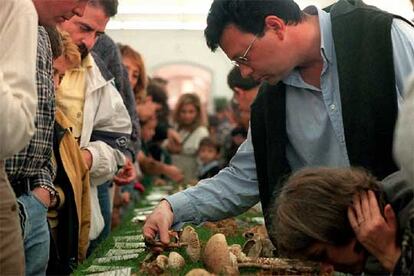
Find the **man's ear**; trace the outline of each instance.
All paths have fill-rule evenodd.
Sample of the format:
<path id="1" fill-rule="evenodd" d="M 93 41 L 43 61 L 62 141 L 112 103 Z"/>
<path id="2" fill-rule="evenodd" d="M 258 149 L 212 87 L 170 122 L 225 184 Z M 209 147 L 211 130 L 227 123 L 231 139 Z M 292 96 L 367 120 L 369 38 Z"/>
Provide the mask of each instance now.
<path id="1" fill-rule="evenodd" d="M 286 29 L 286 25 L 284 21 L 280 18 L 274 15 L 270 15 L 265 18 L 265 26 L 264 30 L 266 31 L 270 31 L 275 32 L 280 39 L 283 40 L 284 36 L 284 32 Z"/>

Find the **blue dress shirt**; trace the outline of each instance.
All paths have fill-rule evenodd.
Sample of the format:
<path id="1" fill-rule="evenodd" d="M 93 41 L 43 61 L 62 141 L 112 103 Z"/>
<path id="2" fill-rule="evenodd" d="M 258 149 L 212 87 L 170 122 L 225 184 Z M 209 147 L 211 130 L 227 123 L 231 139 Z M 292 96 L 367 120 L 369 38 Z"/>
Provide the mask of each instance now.
<path id="1" fill-rule="evenodd" d="M 323 65 L 320 89 L 306 83 L 301 77 L 297 70 L 293 70 L 283 81 L 286 85 L 286 124 L 289 143 L 286 152 L 289 164 L 293 171 L 306 167 L 316 166 L 345 167 L 350 165 L 346 147 L 342 118 L 336 55 L 334 47 L 329 13 L 312 6 L 304 10 L 308 13 L 318 14 L 321 34 L 321 54 L 323 58 Z M 174 211 L 174 224 L 181 222 L 190 222 L 198 224 L 204 221 L 214 221 L 237 215 L 244 212 L 259 201 L 259 192 L 253 148 L 249 129 L 248 138 L 240 147 L 227 168 L 212 178 L 200 181 L 198 185 L 177 193 L 166 198 Z M 391 30 L 397 95 L 399 106 L 402 101 L 406 83 L 404 81 L 414 70 L 414 29 L 405 22 L 399 19 L 394 19 Z"/>

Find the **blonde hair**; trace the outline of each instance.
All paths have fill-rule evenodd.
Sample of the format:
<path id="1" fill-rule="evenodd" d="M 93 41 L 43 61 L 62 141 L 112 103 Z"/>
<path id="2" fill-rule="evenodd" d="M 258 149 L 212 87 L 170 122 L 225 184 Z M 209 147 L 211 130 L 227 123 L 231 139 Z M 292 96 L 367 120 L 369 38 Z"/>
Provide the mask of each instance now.
<path id="1" fill-rule="evenodd" d="M 63 44 L 63 52 L 62 54 L 64 58 L 70 65 L 70 67 L 75 68 L 80 66 L 81 62 L 81 56 L 77 46 L 72 40 L 70 36 L 67 32 L 63 31 L 60 31 L 61 36 Z"/>
<path id="2" fill-rule="evenodd" d="M 148 83 L 144 62 L 142 56 L 130 46 L 126 45 L 119 44 L 119 48 L 122 56 L 124 58 L 130 58 L 136 65 L 139 69 L 139 75 L 137 83 L 135 87 L 132 87 L 137 103 L 139 103 L 145 100 L 146 95 L 147 81 Z"/>
<path id="3" fill-rule="evenodd" d="M 191 93 L 187 93 L 181 95 L 176 105 L 176 107 L 174 111 L 174 117 L 173 115 L 174 120 L 177 124 L 179 130 L 183 128 L 183 124 L 180 117 L 180 112 L 184 105 L 190 104 L 194 106 L 196 110 L 197 114 L 195 118 L 193 123 L 188 127 L 192 130 L 194 130 L 203 124 L 201 105 L 200 98 L 195 94 Z"/>

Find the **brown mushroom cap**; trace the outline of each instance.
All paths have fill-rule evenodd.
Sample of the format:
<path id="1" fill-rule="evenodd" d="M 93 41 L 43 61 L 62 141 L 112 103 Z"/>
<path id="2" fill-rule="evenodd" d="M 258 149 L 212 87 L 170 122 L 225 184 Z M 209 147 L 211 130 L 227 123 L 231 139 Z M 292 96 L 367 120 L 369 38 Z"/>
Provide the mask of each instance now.
<path id="1" fill-rule="evenodd" d="M 253 238 L 248 240 L 243 246 L 242 252 L 248 257 L 253 258 L 257 258 L 261 256 L 261 254 L 263 246 L 259 236 L 255 235 L 254 234 Z"/>
<path id="2" fill-rule="evenodd" d="M 231 266 L 231 263 L 229 251 L 226 239 L 224 235 L 219 233 L 214 235 L 210 238 L 206 244 L 204 251 L 203 260 L 206 267 L 208 271 L 218 274 L 221 273 L 226 266 Z"/>
<path id="3" fill-rule="evenodd" d="M 200 268 L 196 268 L 198 269 L 193 269 L 186 274 L 185 276 L 212 276 L 212 274 L 205 270 Z"/>
<path id="4" fill-rule="evenodd" d="M 255 235 L 261 236 L 259 237 L 263 239 L 265 238 L 268 238 L 268 234 L 265 225 L 257 225 L 253 227 L 244 232 L 243 235 L 246 239 L 251 239 Z"/>
<path id="5" fill-rule="evenodd" d="M 200 258 L 201 247 L 198 235 L 194 228 L 190 226 L 186 226 L 182 232 L 180 238 L 180 242 L 188 244 L 186 250 L 186 252 L 190 258 L 193 262 L 197 262 Z"/>
<path id="6" fill-rule="evenodd" d="M 239 244 L 234 244 L 230 246 L 229 247 L 229 251 L 236 256 L 238 262 L 245 260 L 247 258 L 245 254 L 242 251 L 241 245 Z"/>

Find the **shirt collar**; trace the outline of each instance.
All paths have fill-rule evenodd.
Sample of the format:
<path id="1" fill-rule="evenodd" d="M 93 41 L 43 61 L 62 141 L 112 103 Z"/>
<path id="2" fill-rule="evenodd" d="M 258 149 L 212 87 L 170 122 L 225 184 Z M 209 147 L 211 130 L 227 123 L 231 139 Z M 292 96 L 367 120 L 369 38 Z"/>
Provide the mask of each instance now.
<path id="1" fill-rule="evenodd" d="M 321 52 L 324 59 L 324 61 L 331 63 L 333 58 L 333 46 L 334 48 L 333 42 L 333 38 L 331 21 L 330 14 L 325 11 L 313 6 L 309 7 L 315 9 L 318 15 L 321 35 Z"/>
<path id="2" fill-rule="evenodd" d="M 315 6 L 309 6 L 303 10 L 305 12 L 312 15 L 318 15 L 319 24 L 321 37 L 321 45 L 320 47 L 325 69 L 328 63 L 332 63 L 333 59 L 334 50 L 332 30 L 330 14 L 323 10 L 322 10 Z M 282 80 L 282 82 L 288 85 L 319 90 L 303 82 L 298 71 L 295 68 L 289 75 Z"/>

